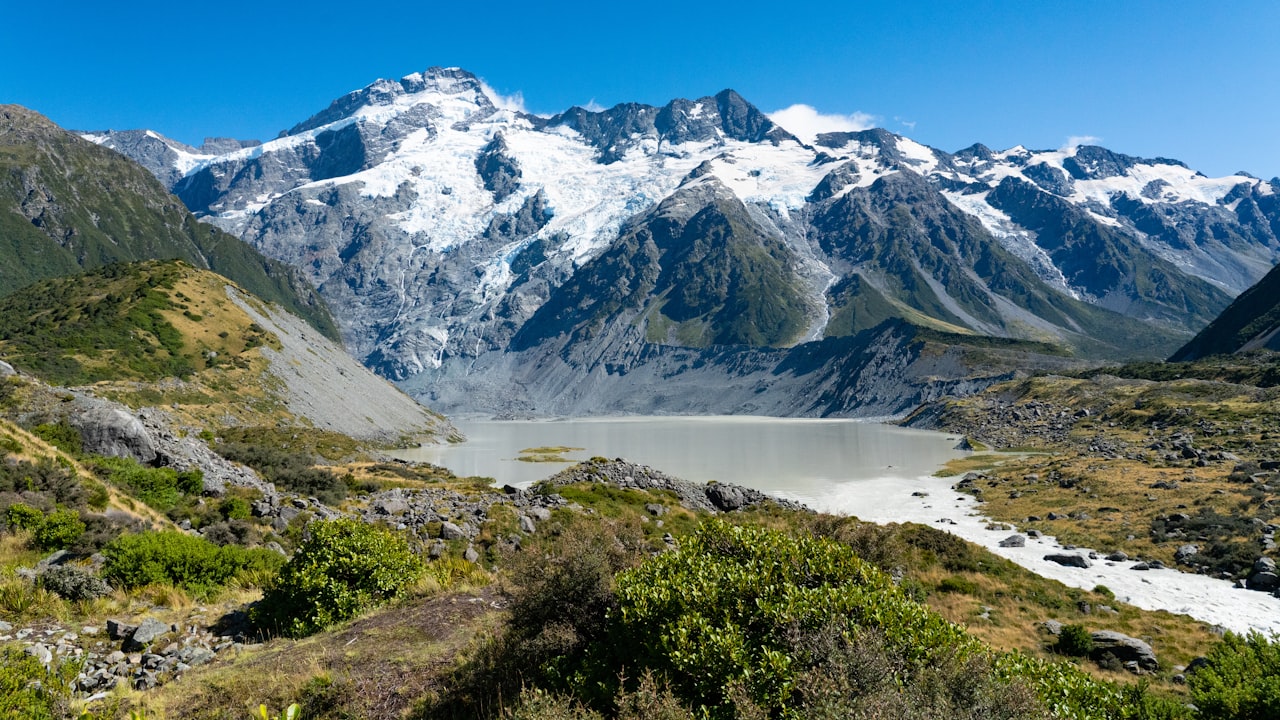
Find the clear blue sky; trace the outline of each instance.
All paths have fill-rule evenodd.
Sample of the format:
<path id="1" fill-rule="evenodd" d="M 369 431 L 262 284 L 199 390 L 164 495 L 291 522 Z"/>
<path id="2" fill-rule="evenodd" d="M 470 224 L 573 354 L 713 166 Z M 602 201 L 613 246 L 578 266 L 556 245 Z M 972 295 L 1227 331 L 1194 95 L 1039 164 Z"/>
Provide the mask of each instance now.
<path id="1" fill-rule="evenodd" d="M 1071 137 L 1092 136 L 1111 149 L 1134 155 L 1175 157 L 1212 176 L 1244 170 L 1266 178 L 1280 175 L 1280 2 L 1134 1 L 1075 2 L 1054 0 L 935 2 L 776 1 L 694 2 L 608 0 L 592 3 L 420 1 L 325 2 L 75 2 L 8 2 L 0 13 L 0 101 L 27 105 L 69 129 L 149 128 L 194 145 L 210 134 L 267 140 L 348 92 L 381 77 L 397 78 L 433 65 L 465 67 L 503 93 L 521 93 L 530 111 L 553 113 L 575 104 L 664 103 L 673 97 L 699 97 L 731 86 L 767 113 L 801 102 L 829 114 L 870 114 L 884 127 L 950 152 L 979 141 L 999 150 L 1019 143 L 1034 148 L 1058 148 Z"/>

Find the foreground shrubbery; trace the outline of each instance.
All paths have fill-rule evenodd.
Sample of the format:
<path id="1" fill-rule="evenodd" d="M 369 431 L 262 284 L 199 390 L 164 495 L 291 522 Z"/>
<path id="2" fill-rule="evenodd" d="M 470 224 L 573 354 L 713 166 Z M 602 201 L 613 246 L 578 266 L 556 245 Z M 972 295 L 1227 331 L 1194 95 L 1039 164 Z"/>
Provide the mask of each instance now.
<path id="1" fill-rule="evenodd" d="M 17 648 L 10 647 L 0 650 L 0 718 L 20 718 L 24 720 L 57 720 L 72 716 L 70 712 L 71 685 L 80 669 L 78 663 L 71 661 L 57 663 L 51 668 L 44 667 L 40 661 Z"/>
<path id="2" fill-rule="evenodd" d="M 554 552 L 527 561 L 545 567 L 545 574 L 521 588 L 513 599 L 508 631 L 475 657 L 451 692 L 426 713 L 431 717 L 493 716 L 524 687 L 543 691 L 526 695 L 509 716 L 522 718 L 541 711 L 560 717 L 622 716 L 623 700 L 639 690 L 636 678 L 654 677 L 659 693 L 695 717 L 896 718 L 1186 718 L 1182 706 L 1095 680 L 1073 665 L 996 652 L 908 596 L 883 573 L 860 559 L 847 544 L 710 520 L 674 550 L 643 560 L 627 550 L 629 533 L 572 539 L 567 532 Z"/>
<path id="3" fill-rule="evenodd" d="M 276 552 L 258 548 L 248 549 L 234 545 L 218 546 L 202 538 L 172 531 L 123 535 L 106 546 L 102 552 L 106 559 L 101 575 L 108 581 L 126 589 L 155 584 L 171 584 L 197 594 L 206 594 L 224 586 L 238 576 L 260 576 L 274 572 L 284 564 L 284 558 Z"/>
<path id="4" fill-rule="evenodd" d="M 1204 720 L 1259 720 L 1280 718 L 1280 637 L 1267 638 L 1257 632 L 1246 636 L 1229 633 L 1208 652 L 1206 664 L 1189 673 L 1188 679 L 1193 700 Z"/>
<path id="5" fill-rule="evenodd" d="M 156 468 L 146 467 L 129 458 L 107 457 L 97 457 L 90 462 L 91 466 L 114 485 L 123 489 L 149 506 L 162 512 L 172 510 L 183 496 L 199 496 L 203 490 L 203 473 L 197 469 L 179 472 L 171 468 Z"/>
<path id="6" fill-rule="evenodd" d="M 315 522 L 306 528 L 309 534 L 264 593 L 263 600 L 253 610 L 253 619 L 261 628 L 297 637 L 304 636 L 351 617 L 395 597 L 418 577 L 422 569 L 421 562 L 402 538 L 385 529 L 350 519 Z"/>

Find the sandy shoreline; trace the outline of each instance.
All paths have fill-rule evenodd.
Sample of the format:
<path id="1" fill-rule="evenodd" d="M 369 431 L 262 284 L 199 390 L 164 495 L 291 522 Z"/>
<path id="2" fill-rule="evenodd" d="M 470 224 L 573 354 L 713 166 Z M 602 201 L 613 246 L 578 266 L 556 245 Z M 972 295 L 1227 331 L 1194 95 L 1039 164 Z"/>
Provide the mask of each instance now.
<path id="1" fill-rule="evenodd" d="M 853 515 L 861 519 L 879 523 L 914 522 L 941 529 L 978 544 L 1041 575 L 1086 590 L 1102 584 L 1114 592 L 1117 599 L 1146 610 L 1165 610 L 1182 614 L 1241 633 L 1251 630 L 1280 633 L 1280 599 L 1270 594 L 1235 588 L 1231 582 L 1169 569 L 1141 571 L 1132 570 L 1133 562 L 1110 562 L 1103 559 L 1090 560 L 1091 568 L 1070 568 L 1042 559 L 1047 553 L 1064 552 L 1054 538 L 1027 539 L 1025 548 L 1001 548 L 998 543 L 1018 530 L 988 531 L 989 519 L 979 515 L 975 499 L 950 488 L 958 479 L 926 476 L 912 479 L 889 477 L 841 485 L 837 491 L 821 499 L 793 497 L 821 511 Z M 1089 556 L 1090 549 L 1078 548 L 1067 552 Z M 912 493 L 927 493 L 923 498 Z"/>

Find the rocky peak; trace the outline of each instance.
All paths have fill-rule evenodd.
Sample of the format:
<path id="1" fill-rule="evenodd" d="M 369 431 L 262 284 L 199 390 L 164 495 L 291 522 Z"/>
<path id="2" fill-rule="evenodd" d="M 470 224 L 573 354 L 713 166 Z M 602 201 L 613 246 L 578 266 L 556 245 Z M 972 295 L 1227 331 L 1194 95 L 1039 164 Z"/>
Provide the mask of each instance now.
<path id="1" fill-rule="evenodd" d="M 334 101 L 323 111 L 282 133 L 281 137 L 296 135 L 377 109 L 426 104 L 439 104 L 443 101 L 461 97 L 484 115 L 492 113 L 496 108 L 484 89 L 483 84 L 474 74 L 458 68 L 433 67 L 422 72 L 410 74 L 398 80 L 380 79 L 361 89 L 352 92 Z"/>

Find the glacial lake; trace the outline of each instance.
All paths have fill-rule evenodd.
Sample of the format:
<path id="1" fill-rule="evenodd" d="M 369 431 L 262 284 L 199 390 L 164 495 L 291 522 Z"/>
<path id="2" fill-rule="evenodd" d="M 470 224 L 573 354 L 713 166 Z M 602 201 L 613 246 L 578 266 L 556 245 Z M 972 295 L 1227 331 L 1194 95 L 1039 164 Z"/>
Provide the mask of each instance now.
<path id="1" fill-rule="evenodd" d="M 1028 538 L 1025 547 L 999 546 L 1015 529 L 990 525 L 975 505 L 974 497 L 954 492 L 951 479 L 931 476 L 947 461 L 966 454 L 955 449 L 959 436 L 849 420 L 783 419 L 733 416 L 729 417 L 652 417 L 503 422 L 454 422 L 469 439 L 465 443 L 396 452 L 400 457 L 439 464 L 462 476 L 492 476 L 499 484 L 527 485 L 567 467 L 567 463 L 532 463 L 515 460 L 523 449 L 558 446 L 584 448 L 564 455 L 575 462 L 597 455 L 646 464 L 687 480 L 732 482 L 803 502 L 817 510 L 853 515 L 870 522 L 917 522 L 961 536 L 1036 572 L 1075 587 L 1089 589 L 1101 584 L 1111 588 L 1120 600 L 1143 608 L 1181 613 L 1236 631 L 1280 632 L 1280 599 L 1264 593 L 1236 589 L 1230 582 L 1168 569 L 1132 572 L 1132 562 L 1093 562 L 1089 568 L 1070 568 L 1043 560 L 1046 554 L 1065 550 L 1053 537 Z M 1088 548 L 1071 551 L 1087 555 Z"/>
<path id="2" fill-rule="evenodd" d="M 965 454 L 955 449 L 960 436 L 902 428 L 864 421 L 723 416 L 715 417 L 639 417 L 528 421 L 459 421 L 455 423 L 468 439 L 465 443 L 396 452 L 402 458 L 440 464 L 460 476 L 488 476 L 500 484 L 524 486 L 564 469 L 569 463 L 529 462 L 518 460 L 523 449 L 549 447 L 582 448 L 561 455 L 574 463 L 597 455 L 645 464 L 671 475 L 693 481 L 731 482 L 801 501 L 818 509 L 855 513 L 856 507 L 844 507 L 859 494 L 850 486 L 875 480 L 912 479 L 930 475 L 947 461 Z"/>

